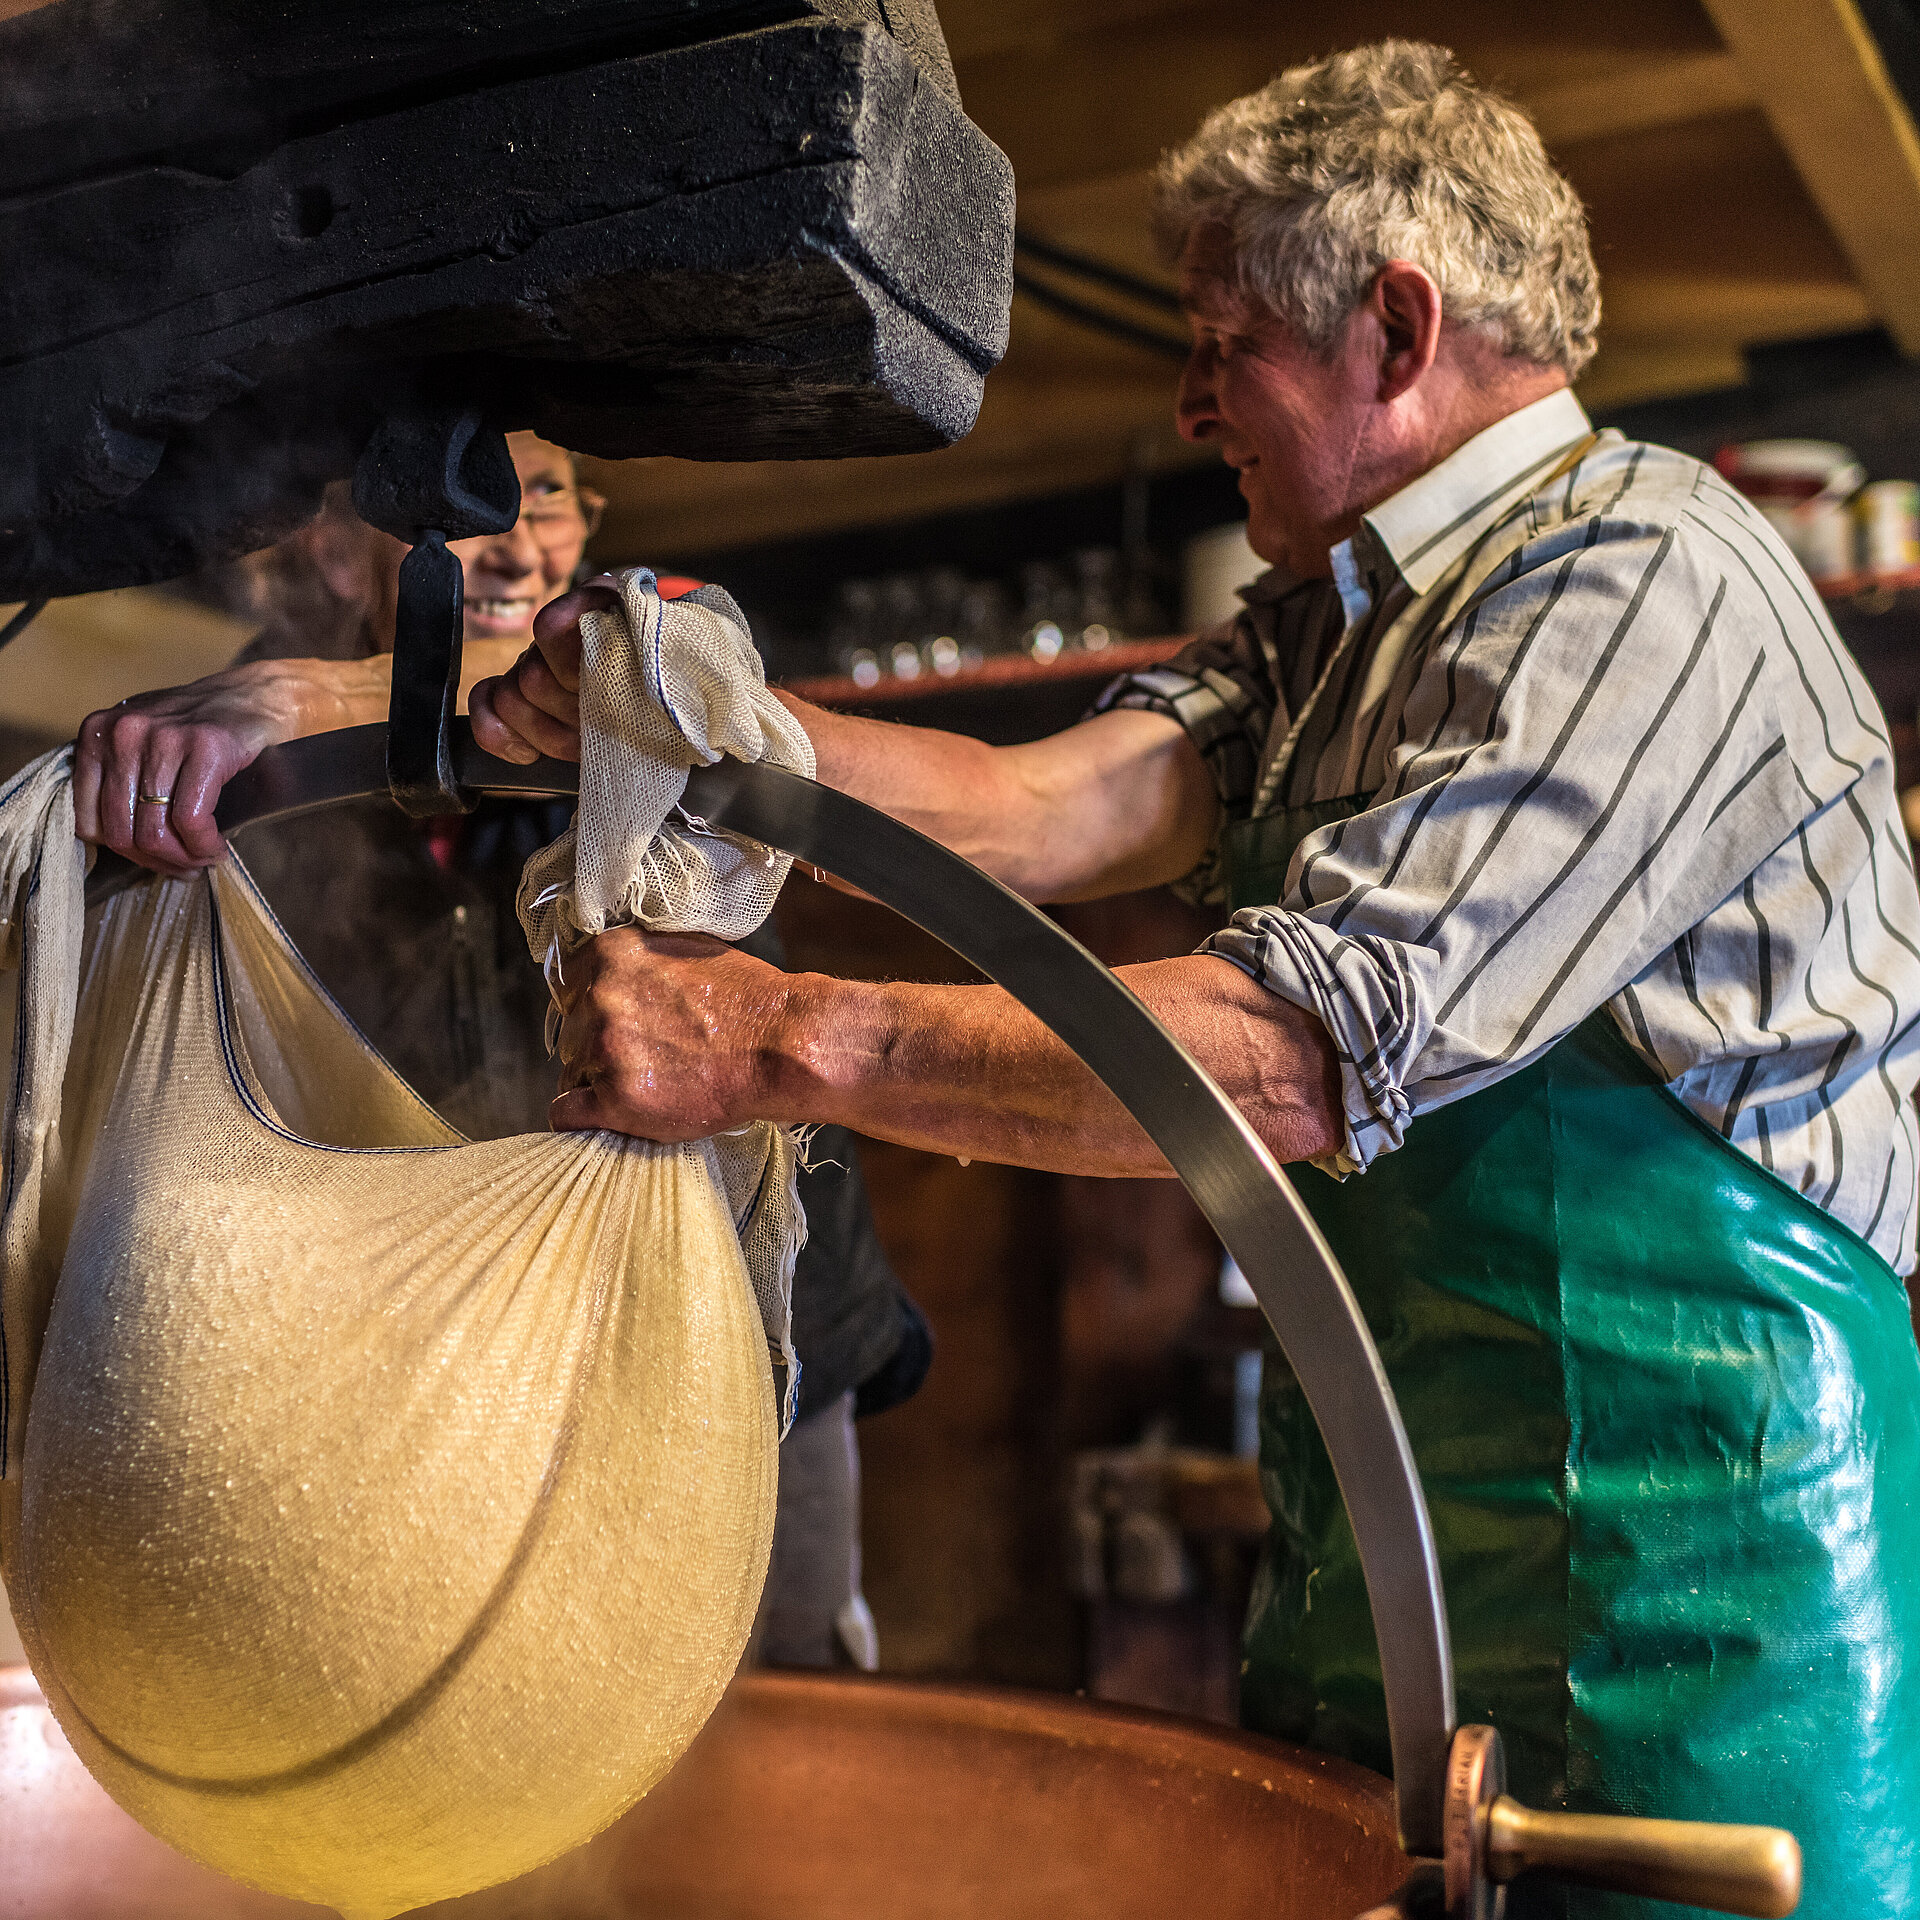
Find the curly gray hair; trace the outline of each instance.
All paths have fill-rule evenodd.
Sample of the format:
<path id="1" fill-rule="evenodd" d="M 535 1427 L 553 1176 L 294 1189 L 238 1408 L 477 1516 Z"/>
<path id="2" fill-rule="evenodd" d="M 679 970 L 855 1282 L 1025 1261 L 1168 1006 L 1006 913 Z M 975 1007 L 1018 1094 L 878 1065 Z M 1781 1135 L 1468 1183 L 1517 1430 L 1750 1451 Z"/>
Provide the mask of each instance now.
<path id="1" fill-rule="evenodd" d="M 1154 180 L 1155 234 L 1173 259 L 1197 229 L 1220 228 L 1229 240 L 1240 290 L 1257 297 L 1325 353 L 1385 262 L 1405 258 L 1423 267 L 1439 285 L 1448 319 L 1493 333 L 1509 354 L 1577 375 L 1593 356 L 1600 314 L 1598 281 L 1579 198 L 1548 160 L 1534 126 L 1520 109 L 1474 83 L 1445 48 L 1390 39 L 1285 71 L 1264 88 L 1213 111 L 1190 142 L 1164 156 Z"/>

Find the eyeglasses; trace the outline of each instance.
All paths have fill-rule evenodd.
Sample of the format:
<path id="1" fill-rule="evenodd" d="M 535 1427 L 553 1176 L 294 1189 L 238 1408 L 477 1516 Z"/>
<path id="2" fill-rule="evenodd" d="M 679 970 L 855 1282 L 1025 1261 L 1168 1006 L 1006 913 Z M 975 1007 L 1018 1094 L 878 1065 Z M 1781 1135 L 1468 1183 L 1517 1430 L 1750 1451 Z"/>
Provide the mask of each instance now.
<path id="1" fill-rule="evenodd" d="M 606 505 L 604 498 L 587 488 L 571 487 L 555 489 L 523 502 L 519 521 L 544 545 L 557 545 L 571 539 L 588 539 L 598 530 Z"/>

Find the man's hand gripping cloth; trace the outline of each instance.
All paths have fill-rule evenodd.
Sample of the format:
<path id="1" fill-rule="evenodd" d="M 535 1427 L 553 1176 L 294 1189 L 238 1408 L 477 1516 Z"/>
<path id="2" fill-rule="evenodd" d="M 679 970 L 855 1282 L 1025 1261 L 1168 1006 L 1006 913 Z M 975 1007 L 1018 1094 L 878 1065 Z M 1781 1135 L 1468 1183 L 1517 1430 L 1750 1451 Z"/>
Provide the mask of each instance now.
<path id="1" fill-rule="evenodd" d="M 770 1132 L 756 1167 L 740 1142 L 659 1145 L 602 1134 L 462 1142 L 372 1052 L 293 953 L 236 861 L 192 881 L 143 880 L 86 911 L 63 754 L 38 763 L 0 797 L 0 896 L 16 1021 L 3 1137 L 7 1450 L 0 1485 L 0 1567 L 33 1667 L 77 1751 L 121 1805 L 170 1843 L 240 1880 L 360 1915 L 386 1915 L 507 1879 L 580 1844 L 641 1796 L 685 1750 L 737 1668 L 763 1584 L 774 1512 L 779 1418 L 764 1321 L 742 1249 L 793 1248 L 790 1144 Z M 604 831 L 590 793 L 581 839 Z"/>
<path id="2" fill-rule="evenodd" d="M 573 827 L 526 863 L 517 906 L 531 952 L 553 982 L 563 976 L 567 951 L 613 926 L 630 923 L 651 932 L 697 932 L 736 942 L 755 931 L 770 913 L 792 865 L 789 857 L 710 827 L 680 807 L 689 771 L 729 756 L 813 777 L 812 746 L 799 722 L 766 688 L 762 664 L 737 604 L 712 584 L 671 602 L 661 599 L 653 572 L 640 567 L 617 576 L 622 606 L 581 619 L 579 808 Z M 741 1240 L 782 1382 L 782 1434 L 791 1423 L 800 1374 L 790 1337 L 792 1272 L 806 1230 L 797 1191 L 798 1146 L 788 1129 L 758 1122 L 711 1142 L 737 1213 L 749 1221 Z"/>

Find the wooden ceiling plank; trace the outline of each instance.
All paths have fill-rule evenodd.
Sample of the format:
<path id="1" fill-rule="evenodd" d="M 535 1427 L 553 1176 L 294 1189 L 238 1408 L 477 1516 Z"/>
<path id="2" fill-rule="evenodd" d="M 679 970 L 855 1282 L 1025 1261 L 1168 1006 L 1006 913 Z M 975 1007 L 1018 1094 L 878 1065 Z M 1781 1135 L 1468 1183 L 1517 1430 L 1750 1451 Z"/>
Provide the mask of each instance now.
<path id="1" fill-rule="evenodd" d="M 1880 318 L 1905 352 L 1920 355 L 1920 135 L 1853 0 L 1703 0 Z"/>
<path id="2" fill-rule="evenodd" d="M 1720 43 L 1694 0 L 1634 0 L 1603 19 L 1550 0 L 1517 17 L 1508 0 L 1435 0 L 1420 30 L 1456 44 L 1466 62 L 1526 105 L 1592 210 L 1608 306 L 1601 351 L 1581 390 L 1597 406 L 1737 381 L 1743 344 L 1866 323 L 1873 309 L 1760 107 L 1752 70 Z M 1384 0 L 1343 0 L 1339 18 L 1313 20 L 1314 47 L 1292 47 L 1303 24 L 1248 0 L 1112 0 L 1099 33 L 1092 24 L 1109 0 L 942 0 L 969 105 L 1020 167 L 1021 220 L 1038 234 L 1156 278 L 1165 276 L 1146 232 L 1147 170 L 1160 147 L 1189 133 L 1206 106 L 1258 82 L 1297 54 L 1368 38 Z M 1171 426 L 1172 368 L 1017 301 L 1009 360 L 991 379 L 976 432 L 948 451 L 890 460 L 722 467 L 667 461 L 621 463 L 599 480 L 615 502 L 601 553 L 684 553 L 902 519 L 1115 479 L 1132 461 L 1163 469 L 1212 455 L 1178 443 Z"/>
<path id="3" fill-rule="evenodd" d="M 1754 273 L 1739 277 L 1716 274 L 1645 273 L 1623 270 L 1603 279 L 1602 349 L 1621 341 L 1662 342 L 1684 350 L 1697 345 L 1790 339 L 1859 329 L 1872 325 L 1873 312 L 1860 288 L 1850 283 L 1819 279 L 1796 279 L 1785 273 Z"/>
<path id="4" fill-rule="evenodd" d="M 877 525 L 999 500 L 1026 498 L 1120 479 L 1132 463 L 1156 470 L 1217 460 L 1216 451 L 1182 442 L 1175 433 L 1168 381 L 1007 381 L 995 375 L 977 429 L 954 447 L 926 454 L 800 463 L 697 463 L 671 459 L 583 463 L 585 477 L 611 499 L 606 525 L 595 545 L 595 557 L 689 553 L 862 525 Z"/>
<path id="5" fill-rule="evenodd" d="M 1631 135 L 1753 105 L 1752 89 L 1737 61 L 1725 51 L 1708 51 L 1647 60 L 1622 71 L 1609 71 L 1594 77 L 1578 77 L 1538 90 L 1522 101 L 1548 147 L 1555 149 L 1599 138 Z"/>
<path id="6" fill-rule="evenodd" d="M 1601 61 L 1620 51 L 1712 51 L 1718 39 L 1693 0 L 1612 0 L 1604 10 L 1586 0 L 1535 0 L 1523 9 L 1506 0 L 1339 0 L 1317 8 L 1276 9 L 1270 0 L 939 0 L 942 24 L 955 64 L 1017 49 L 1055 49 L 1074 38 L 1107 36 L 1116 28 L 1159 20 L 1234 19 L 1264 30 L 1274 50 L 1271 70 L 1345 46 L 1355 46 L 1390 36 L 1423 38 L 1455 49 L 1484 78 L 1506 86 L 1523 82 L 1540 62 L 1564 65 L 1570 48 Z"/>
<path id="7" fill-rule="evenodd" d="M 1234 0 L 1191 0 L 1176 12 L 1129 5 L 1095 29 L 1056 13 L 1062 34 L 1044 49 L 987 40 L 990 50 L 968 55 L 955 34 L 956 71 L 967 111 L 1012 160 L 1022 193 L 1151 165 L 1164 149 L 1189 137 L 1211 107 L 1259 87 L 1288 64 L 1405 27 L 1404 7 L 1373 0 L 1344 0 L 1338 19 L 1298 16 Z M 1467 67 L 1532 111 L 1550 145 L 1645 129 L 1749 105 L 1752 94 L 1738 66 L 1717 43 L 1693 0 L 1677 15 L 1673 5 L 1615 8 L 1601 24 L 1587 11 L 1546 3 L 1517 16 L 1508 0 L 1495 6 L 1452 0 L 1432 8 L 1421 30 L 1455 47 Z"/>
<path id="8" fill-rule="evenodd" d="M 1699 393 L 1738 385 L 1745 379 L 1745 362 L 1737 340 L 1717 347 L 1684 343 L 1678 345 L 1629 341 L 1606 343 L 1576 388 L 1580 399 L 1593 412 L 1664 397 Z"/>
<path id="9" fill-rule="evenodd" d="M 1586 206 L 1603 292 L 1618 272 L 1653 273 L 1856 283 L 1854 267 L 1759 108 L 1628 136 L 1584 143 L 1556 156 Z"/>
<path id="10" fill-rule="evenodd" d="M 1119 23 L 1182 13 L 1192 0 L 944 0 L 938 10 L 951 55 L 957 63 L 1023 47 L 1049 44 L 1077 33 L 1108 31 Z"/>

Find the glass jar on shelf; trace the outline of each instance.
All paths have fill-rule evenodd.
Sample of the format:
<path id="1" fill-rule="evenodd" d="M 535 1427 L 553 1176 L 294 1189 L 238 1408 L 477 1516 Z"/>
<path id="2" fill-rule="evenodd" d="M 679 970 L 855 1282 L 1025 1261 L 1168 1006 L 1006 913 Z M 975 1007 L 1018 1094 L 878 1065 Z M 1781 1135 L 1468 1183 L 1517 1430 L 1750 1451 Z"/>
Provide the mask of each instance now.
<path id="1" fill-rule="evenodd" d="M 998 581 L 978 580 L 969 583 L 962 597 L 955 634 L 960 646 L 963 669 L 975 667 L 989 657 L 1013 651 L 1016 639 L 1005 590 Z"/>
<path id="2" fill-rule="evenodd" d="M 829 654 L 839 670 L 863 689 L 877 685 L 883 673 L 878 644 L 878 592 L 872 580 L 856 579 L 843 582 L 836 593 L 827 633 Z"/>
<path id="3" fill-rule="evenodd" d="M 921 578 L 921 598 L 924 633 L 919 647 L 923 670 L 943 679 L 953 677 L 963 669 L 963 653 L 957 634 L 967 582 L 958 568 L 942 565 L 928 568 Z"/>
<path id="4" fill-rule="evenodd" d="M 962 671 L 963 659 L 959 643 L 952 635 L 940 634 L 930 639 L 923 648 L 924 664 L 936 677 L 952 678 Z"/>
<path id="5" fill-rule="evenodd" d="M 1177 627 L 1163 604 L 1157 584 L 1157 569 L 1154 553 L 1144 549 L 1130 556 L 1124 567 L 1122 628 L 1130 638 L 1138 639 L 1170 633 Z"/>
<path id="6" fill-rule="evenodd" d="M 1075 632 L 1079 646 L 1090 654 L 1103 651 L 1124 637 L 1120 604 L 1120 554 L 1113 548 L 1091 548 L 1078 551 L 1074 557 L 1078 588 Z"/>
<path id="7" fill-rule="evenodd" d="M 920 647 L 923 636 L 922 584 L 911 573 L 895 573 L 880 580 L 878 617 L 881 657 L 894 678 L 904 681 L 918 680 L 922 670 Z"/>
<path id="8" fill-rule="evenodd" d="M 1021 567 L 1022 603 L 1020 618 L 1021 646 L 1036 663 L 1047 664 L 1058 658 L 1068 645 L 1068 633 L 1075 620 L 1076 598 L 1063 570 L 1053 562 L 1029 562 Z"/>

